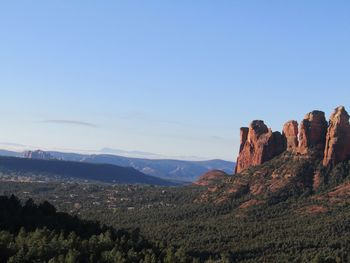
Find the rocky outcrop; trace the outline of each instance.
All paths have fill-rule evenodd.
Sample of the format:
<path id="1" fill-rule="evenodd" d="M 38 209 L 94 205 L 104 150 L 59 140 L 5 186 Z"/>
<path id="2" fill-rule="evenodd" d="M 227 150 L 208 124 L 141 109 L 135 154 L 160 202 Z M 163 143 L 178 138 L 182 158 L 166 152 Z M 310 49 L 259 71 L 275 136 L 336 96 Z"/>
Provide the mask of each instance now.
<path id="1" fill-rule="evenodd" d="M 24 154 L 24 158 L 35 159 L 46 160 L 50 160 L 54 158 L 48 153 L 44 151 L 40 150 L 35 150 L 37 151 L 26 151 Z"/>
<path id="2" fill-rule="evenodd" d="M 330 118 L 328 130 L 326 140 L 326 147 L 324 153 L 324 158 L 323 162 L 324 166 L 333 166 L 342 161 L 350 159 L 350 132 L 349 115 L 343 106 L 339 106 L 341 107 L 336 108 Z"/>
<path id="3" fill-rule="evenodd" d="M 281 197 L 296 196 L 313 193 L 322 188 L 322 192 L 336 182 L 346 182 L 346 177 L 349 173 L 350 151 L 350 116 L 346 111 L 344 107 L 340 106 L 333 113 L 327 123 L 324 112 L 318 111 L 309 112 L 300 123 L 299 128 L 297 121 L 290 121 L 284 124 L 282 135 L 278 132 L 272 132 L 263 121 L 253 121 L 249 128 L 241 128 L 241 138 L 240 150 L 236 165 L 236 175 L 223 177 L 223 181 L 212 184 L 205 183 L 215 175 L 205 175 L 202 185 L 208 185 L 208 190 L 201 195 L 200 201 L 219 203 L 228 202 L 233 199 L 237 200 L 240 198 L 245 201 L 238 208 L 245 208 L 256 205 L 258 201 L 277 200 Z M 349 197 L 350 184 L 328 194 L 332 202 L 338 203 L 344 203 L 342 196 Z M 320 207 L 310 205 L 309 213 L 316 213 L 328 211 Z M 319 200 L 324 197 L 318 195 L 315 200 Z M 337 169 L 332 168 L 339 163 Z M 327 180 L 332 177 L 337 180 Z"/>
<path id="4" fill-rule="evenodd" d="M 324 112 L 320 111 L 314 111 L 307 114 L 302 122 L 301 121 L 299 132 L 299 148 L 298 150 L 300 154 L 307 154 L 311 148 L 321 153 L 323 153 L 325 147 L 327 128 L 327 123 Z"/>
<path id="5" fill-rule="evenodd" d="M 242 127 L 240 130 L 240 151 L 239 149 L 240 153 L 242 151 L 245 144 L 248 138 L 249 128 L 245 127 Z"/>
<path id="6" fill-rule="evenodd" d="M 293 120 L 294 121 L 290 121 L 284 124 L 283 131 L 283 137 L 286 148 L 286 150 L 292 152 L 296 152 L 298 149 L 298 122 Z"/>
<path id="7" fill-rule="evenodd" d="M 199 179 L 192 184 L 202 186 L 208 186 L 213 184 L 218 181 L 221 181 L 228 177 L 228 173 L 227 175 L 224 171 L 218 170 L 212 170 L 208 172 L 199 177 Z"/>
<path id="8" fill-rule="evenodd" d="M 325 147 L 325 143 L 328 123 L 327 125 L 324 112 L 320 111 L 314 111 L 307 114 L 300 124 L 299 130 L 297 121 L 290 121 L 285 124 L 283 128 L 283 135 L 287 150 L 291 152 L 302 154 L 308 154 L 310 150 L 314 150 L 317 152 L 323 153 Z"/>
<path id="9" fill-rule="evenodd" d="M 265 125 L 263 121 L 253 121 L 249 128 L 241 128 L 241 138 L 240 149 L 235 172 L 238 173 L 252 166 L 258 165 L 270 160 L 285 151 L 298 155 L 305 158 L 315 158 L 323 161 L 324 167 L 333 166 L 345 160 L 350 160 L 350 130 L 349 115 L 343 106 L 339 106 L 332 114 L 328 123 L 326 120 L 324 112 L 320 111 L 313 111 L 307 114 L 300 124 L 299 129 L 297 121 L 289 121 L 284 124 L 282 135 L 278 132 L 273 132 Z"/>
<path id="10" fill-rule="evenodd" d="M 285 149 L 282 136 L 280 132 L 272 132 L 261 120 L 257 120 L 252 122 L 249 128 L 241 128 L 241 139 L 240 152 L 237 161 L 235 172 L 238 173 L 243 170 L 252 166 L 258 165 L 270 160 L 284 151 Z"/>

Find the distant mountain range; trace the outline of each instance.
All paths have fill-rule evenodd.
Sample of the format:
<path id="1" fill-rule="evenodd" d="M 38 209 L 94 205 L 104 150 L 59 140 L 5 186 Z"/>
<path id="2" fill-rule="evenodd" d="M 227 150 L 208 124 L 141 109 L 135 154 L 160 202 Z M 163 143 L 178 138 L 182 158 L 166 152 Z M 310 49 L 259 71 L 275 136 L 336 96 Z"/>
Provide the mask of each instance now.
<path id="1" fill-rule="evenodd" d="M 166 180 L 144 174 L 133 168 L 129 167 L 124 167 L 108 164 L 97 164 L 80 162 L 57 160 L 53 159 L 49 160 L 14 157 L 10 157 L 0 156 L 0 174 L 7 176 L 28 178 L 33 177 L 41 177 L 54 179 L 94 181 L 107 183 L 122 184 L 143 184 L 169 186 L 174 186 L 176 184 Z"/>
<path id="2" fill-rule="evenodd" d="M 173 181 L 182 182 L 192 182 L 197 180 L 199 176 L 211 170 L 216 169 L 221 170 L 231 175 L 235 167 L 235 163 L 221 160 L 195 161 L 174 160 L 168 159 L 154 159 L 134 158 L 108 154 L 96 154 L 90 155 L 86 154 L 68 153 L 53 151 L 49 151 L 45 152 L 41 151 L 25 152 L 15 152 L 3 150 L 0 150 L 0 155 L 4 156 L 40 158 L 40 156 L 46 156 L 45 159 L 55 159 L 59 160 L 100 164 L 110 164 L 125 167 L 131 167 L 145 174 L 156 177 Z M 45 153 L 49 154 L 49 158 Z"/>
<path id="3" fill-rule="evenodd" d="M 13 151 L 4 150 L 0 150 L 0 156 L 16 157 L 23 157 L 24 153 L 17 152 Z"/>

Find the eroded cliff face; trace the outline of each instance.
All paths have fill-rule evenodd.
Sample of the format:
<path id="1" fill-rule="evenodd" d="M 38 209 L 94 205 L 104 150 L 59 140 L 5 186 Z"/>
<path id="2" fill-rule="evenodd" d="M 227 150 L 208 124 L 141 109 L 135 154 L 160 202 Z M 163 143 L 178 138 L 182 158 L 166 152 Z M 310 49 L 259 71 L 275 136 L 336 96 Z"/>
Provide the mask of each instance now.
<path id="1" fill-rule="evenodd" d="M 26 151 L 24 154 L 24 158 L 35 159 L 47 160 L 51 160 L 54 159 L 51 155 L 50 153 L 41 150 L 37 150 L 35 151 Z"/>
<path id="2" fill-rule="evenodd" d="M 283 141 L 282 136 L 279 132 L 273 132 L 267 127 L 263 121 L 259 120 L 254 120 L 251 124 L 249 128 L 241 128 L 241 139 L 240 152 L 239 156 L 237 160 L 236 169 L 236 173 L 238 173 L 245 169 L 249 168 L 251 166 L 258 165 L 270 160 L 277 155 L 284 151 L 284 145 Z"/>
<path id="3" fill-rule="evenodd" d="M 298 126 L 297 121 L 289 121 L 284 124 L 282 134 L 278 132 L 272 132 L 263 121 L 253 121 L 249 128 L 241 128 L 241 144 L 236 166 L 236 176 L 225 176 L 218 172 L 205 174 L 198 184 L 207 186 L 208 190 L 196 199 L 196 202 L 206 202 L 223 203 L 235 198 L 243 198 L 244 202 L 238 208 L 243 208 L 263 203 L 267 200 L 277 201 L 281 197 L 302 195 L 306 193 L 313 193 L 321 187 L 327 187 L 328 178 L 334 176 L 342 176 L 337 169 L 332 168 L 340 162 L 350 160 L 350 117 L 343 106 L 339 106 L 332 114 L 327 123 L 324 112 L 316 111 L 308 113 Z M 341 194 L 349 190 L 349 186 L 345 185 L 334 191 Z M 344 175 L 349 175 L 350 168 L 344 168 Z M 322 169 L 321 163 L 330 169 Z"/>
<path id="4" fill-rule="evenodd" d="M 314 111 L 307 114 L 303 120 L 300 125 L 299 138 L 299 147 L 298 151 L 302 154 L 307 154 L 310 149 L 314 149 L 318 151 L 323 152 L 324 150 L 326 138 L 327 128 L 327 122 L 325 117 L 325 113 L 320 111 Z"/>
<path id="5" fill-rule="evenodd" d="M 342 161 L 350 159 L 350 132 L 349 115 L 343 106 L 339 106 L 341 107 L 336 108 L 330 118 L 328 130 L 326 140 L 326 146 L 324 154 L 324 158 L 323 162 L 324 166 L 333 166 Z"/>
<path id="6" fill-rule="evenodd" d="M 346 160 L 350 160 L 350 131 L 349 116 L 344 107 L 340 105 L 331 115 L 329 123 L 326 120 L 324 111 L 313 111 L 307 114 L 298 127 L 297 121 L 289 121 L 284 125 L 282 134 L 278 132 L 273 132 L 260 120 L 253 121 L 249 128 L 241 128 L 241 144 L 235 172 L 238 173 L 253 166 L 259 165 L 270 160 L 279 155 L 283 152 L 287 151 L 299 156 L 312 154 L 318 158 L 323 158 L 323 166 L 333 166 L 342 161 Z"/>
<path id="7" fill-rule="evenodd" d="M 284 124 L 283 131 L 283 137 L 285 141 L 286 149 L 288 151 L 292 152 L 296 152 L 298 149 L 298 125 L 297 121 L 293 121 L 290 121 Z"/>

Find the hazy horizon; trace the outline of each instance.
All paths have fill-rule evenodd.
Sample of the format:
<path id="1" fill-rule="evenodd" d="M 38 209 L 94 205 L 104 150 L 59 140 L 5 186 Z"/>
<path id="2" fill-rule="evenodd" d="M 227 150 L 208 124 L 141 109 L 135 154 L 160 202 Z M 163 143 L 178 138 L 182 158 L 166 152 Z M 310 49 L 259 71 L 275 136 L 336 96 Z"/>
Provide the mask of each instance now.
<path id="1" fill-rule="evenodd" d="M 101 149 L 97 149 L 83 150 L 71 148 L 49 148 L 41 147 L 33 145 L 25 145 L 14 143 L 0 142 L 0 150 L 12 152 L 22 153 L 30 151 L 35 151 L 58 152 L 75 154 L 90 155 L 111 155 L 127 157 L 134 158 L 156 160 L 160 160 L 164 159 L 169 160 L 197 161 L 207 161 L 215 159 L 206 158 L 199 156 L 183 156 L 179 155 L 169 156 L 156 153 L 139 151 L 135 150 L 130 150 L 110 148 L 106 147 Z M 234 162 L 233 160 L 229 159 L 228 160 L 222 159 L 217 159 L 220 160 Z"/>
<path id="2" fill-rule="evenodd" d="M 348 70 L 350 65 L 350 3 L 341 1 L 330 4 L 326 1 L 267 1 L 222 1 L 174 2 L 152 1 L 134 3 L 130 2 L 107 2 L 103 3 L 82 1 L 32 2 L 12 1 L 0 4 L 0 31 L 2 35 L 0 45 L 0 78 L 1 142 L 45 149 L 75 149 L 82 152 L 110 148 L 159 154 L 163 156 L 182 156 L 235 161 L 239 145 L 239 127 L 248 125 L 253 119 L 262 119 L 271 129 L 281 131 L 283 123 L 291 119 L 299 121 L 311 110 L 325 110 L 327 119 L 334 108 L 343 104 L 349 111 L 350 105 L 347 95 L 350 85 Z"/>

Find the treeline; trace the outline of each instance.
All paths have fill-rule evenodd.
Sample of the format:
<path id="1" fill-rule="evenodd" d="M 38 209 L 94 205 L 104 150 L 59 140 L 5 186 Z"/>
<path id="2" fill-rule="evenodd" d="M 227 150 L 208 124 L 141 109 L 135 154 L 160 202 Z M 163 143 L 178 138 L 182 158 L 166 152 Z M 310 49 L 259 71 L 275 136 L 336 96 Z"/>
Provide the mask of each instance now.
<path id="1" fill-rule="evenodd" d="M 23 200 L 33 197 L 38 202 L 47 198 L 52 202 L 56 201 L 59 211 L 72 211 L 73 206 L 77 201 L 83 206 L 78 211 L 82 218 L 88 218 L 96 222 L 87 221 L 62 213 L 56 212 L 54 207 L 46 202 L 36 205 L 30 200 L 22 204 L 14 197 L 0 198 L 0 262 L 181 262 L 213 262 L 217 263 L 238 262 L 250 263 L 257 262 L 304 262 L 331 263 L 350 262 L 350 199 L 345 194 L 334 203 L 328 199 L 320 200 L 311 198 L 312 196 L 293 196 L 287 199 L 281 198 L 274 202 L 270 202 L 246 209 L 236 209 L 246 199 L 232 199 L 230 203 L 225 203 L 221 205 L 193 203 L 194 196 L 199 196 L 193 187 L 170 188 L 106 186 L 68 185 L 62 187 L 46 184 L 1 183 L 0 189 L 6 189 L 7 193 L 15 193 Z M 116 204 L 135 209 L 126 210 L 122 208 L 108 209 L 107 196 L 115 192 Z M 315 206 L 326 207 L 326 212 L 309 214 L 307 208 Z M 347 179 L 335 182 L 335 185 L 347 182 Z M 158 204 L 165 206 L 156 205 L 148 209 L 146 204 Z M 126 231 L 114 229 L 137 229 L 141 230 Z M 92 205 L 92 201 L 98 201 L 100 205 Z M 69 195 L 80 196 L 73 199 Z M 103 223 L 114 227 L 104 227 Z M 88 199 L 92 193 L 94 198 Z M 335 174 L 332 180 L 337 179 Z"/>
<path id="2" fill-rule="evenodd" d="M 110 227 L 102 226 L 96 222 L 83 220 L 65 213 L 61 213 L 57 212 L 54 206 L 47 202 L 37 205 L 30 198 L 23 206 L 18 198 L 12 195 L 12 197 L 0 196 L 0 262 L 20 263 L 31 262 L 48 262 L 52 263 L 75 262 L 150 262 L 193 262 L 181 248 L 177 249 L 160 244 L 153 244 L 142 237 L 137 229 L 134 231 L 116 230 Z"/>

